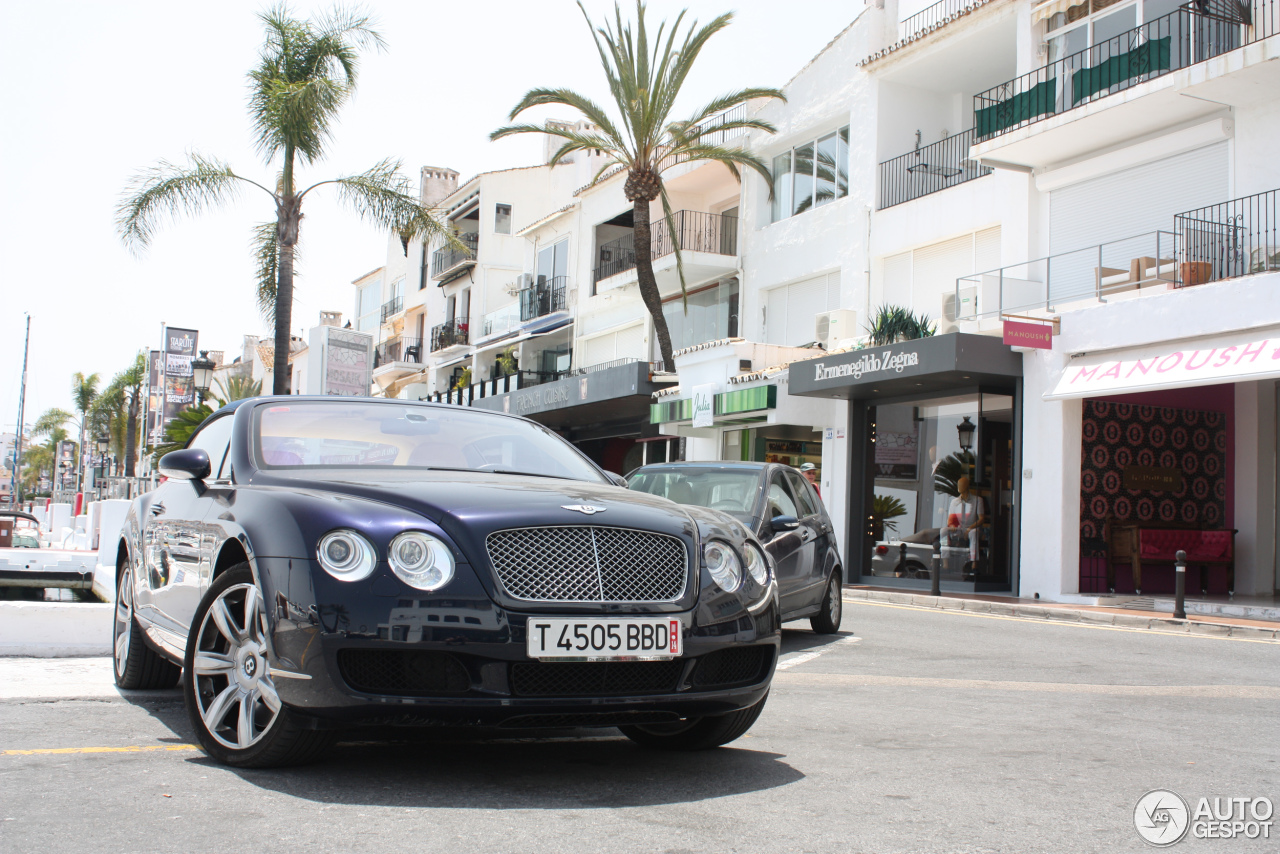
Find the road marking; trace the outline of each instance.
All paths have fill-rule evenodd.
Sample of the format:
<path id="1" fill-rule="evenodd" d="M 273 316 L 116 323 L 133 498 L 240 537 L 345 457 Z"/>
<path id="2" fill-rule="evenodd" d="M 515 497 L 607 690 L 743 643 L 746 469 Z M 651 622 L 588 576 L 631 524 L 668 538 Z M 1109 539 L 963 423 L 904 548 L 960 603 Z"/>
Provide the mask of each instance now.
<path id="1" fill-rule="evenodd" d="M 200 750 L 199 746 L 188 744 L 178 745 L 157 745 L 113 747 L 88 747 L 54 748 L 21 750 L 17 749 L 0 750 L 0 755 L 36 755 L 69 754 L 124 753 L 136 753 L 160 751 L 179 751 Z"/>
<path id="2" fill-rule="evenodd" d="M 843 599 L 846 604 L 920 611 L 924 612 L 959 615 L 977 618 L 1047 624 L 1058 626 L 1150 634 L 1252 643 L 1276 644 L 1280 641 L 1273 640 L 1237 637 L 1119 626 L 1114 626 L 1037 617 L 988 614 L 970 611 L 872 601 L 860 599 Z"/>
<path id="3" fill-rule="evenodd" d="M 798 685 L 835 685 L 857 687 L 916 687 L 973 690 L 995 690 L 1050 693 L 1078 693 L 1123 696 L 1171 696 L 1193 698 L 1280 699 L 1280 686 L 1248 685 L 1139 685 L 1072 683 L 1056 683 L 998 680 L 970 680 L 966 679 L 805 672 L 778 674 L 774 682 Z"/>
<path id="4" fill-rule="evenodd" d="M 784 671 L 801 664 L 814 660 L 834 648 L 844 645 L 861 642 L 861 638 L 856 636 L 846 636 L 817 650 L 792 655 L 781 658 L 776 668 L 779 671 Z"/>

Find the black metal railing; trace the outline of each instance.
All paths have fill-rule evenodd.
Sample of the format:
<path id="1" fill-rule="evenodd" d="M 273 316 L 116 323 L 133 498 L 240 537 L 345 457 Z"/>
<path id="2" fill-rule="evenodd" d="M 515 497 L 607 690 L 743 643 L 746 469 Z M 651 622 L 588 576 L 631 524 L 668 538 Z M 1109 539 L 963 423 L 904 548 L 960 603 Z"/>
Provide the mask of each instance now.
<path id="1" fill-rule="evenodd" d="M 1280 271 L 1280 222 L 1277 218 L 1277 200 L 1280 190 L 1273 190 L 1181 213 L 1175 216 L 1176 253 L 1180 285 L 1187 286 L 1256 273 Z"/>
<path id="2" fill-rule="evenodd" d="M 374 368 L 395 362 L 408 363 L 422 363 L 422 339 L 414 337 L 396 336 L 378 344 L 375 350 Z"/>
<path id="3" fill-rule="evenodd" d="M 403 308 L 403 297 L 398 296 L 383 304 L 381 308 L 381 320 L 384 324 L 394 315 L 400 312 Z"/>
<path id="4" fill-rule="evenodd" d="M 722 145 L 746 132 L 746 128 L 734 124 L 748 118 L 746 104 L 740 104 L 732 109 L 696 124 L 689 131 L 688 136 L 696 139 L 699 144 L 708 145 Z M 687 155 L 670 155 L 660 160 L 659 172 L 687 160 Z"/>
<path id="5" fill-rule="evenodd" d="M 731 256 L 737 255 L 738 217 L 684 210 L 673 213 L 671 229 L 664 219 L 658 219 L 651 224 L 651 259 L 655 259 L 675 252 L 677 245 L 682 252 L 692 251 Z M 634 234 L 628 234 L 600 246 L 597 266 L 593 272 L 593 284 L 636 267 L 636 253 L 634 245 Z"/>
<path id="6" fill-rule="evenodd" d="M 921 197 L 992 173 L 995 169 L 982 166 L 968 157 L 974 130 L 970 129 L 917 149 L 912 152 L 880 163 L 880 210 Z"/>
<path id="7" fill-rule="evenodd" d="M 478 251 L 478 233 L 465 232 L 454 236 L 464 244 L 464 248 L 446 246 L 435 251 L 432 256 L 432 275 L 437 278 L 466 260 L 475 258 Z"/>
<path id="8" fill-rule="evenodd" d="M 519 290 L 520 318 L 522 322 L 532 320 L 566 308 L 567 276 L 560 276 L 550 279 L 540 278 L 533 286 Z"/>
<path id="9" fill-rule="evenodd" d="M 981 141 L 1021 128 L 1172 72 L 1218 56 L 1280 32 L 1280 0 L 1257 0 L 1239 5 L 1211 0 L 1206 0 L 1197 12 L 1185 5 L 1175 11 L 974 96 L 975 141 Z"/>
<path id="10" fill-rule="evenodd" d="M 949 23 L 962 15 L 971 11 L 979 5 L 979 0 L 938 0 L 940 1 L 900 22 L 899 27 L 899 39 L 906 39 Z"/>
<path id="11" fill-rule="evenodd" d="M 430 347 L 432 353 L 453 346 L 466 346 L 469 342 L 469 323 L 467 317 L 460 317 L 445 323 L 434 326 L 431 331 L 431 338 Z"/>

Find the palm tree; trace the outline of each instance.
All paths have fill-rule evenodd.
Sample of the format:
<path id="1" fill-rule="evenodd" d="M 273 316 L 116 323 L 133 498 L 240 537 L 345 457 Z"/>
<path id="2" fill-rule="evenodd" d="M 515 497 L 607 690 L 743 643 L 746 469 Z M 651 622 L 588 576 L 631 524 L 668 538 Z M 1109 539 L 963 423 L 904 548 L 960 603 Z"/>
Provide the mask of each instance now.
<path id="1" fill-rule="evenodd" d="M 123 404 L 124 435 L 123 440 L 124 472 L 127 477 L 135 476 L 138 442 L 138 420 L 141 410 L 143 397 L 149 380 L 149 376 L 146 351 L 139 351 L 132 365 L 117 374 L 103 395 L 111 394 L 113 399 L 118 398 Z"/>
<path id="2" fill-rule="evenodd" d="M 27 459 L 28 465 L 37 465 L 37 480 L 47 467 L 51 483 L 53 483 L 59 461 L 57 452 L 59 444 L 68 438 L 66 423 L 75 419 L 69 411 L 54 407 L 45 411 L 33 424 L 31 432 L 33 437 L 48 436 L 48 442 L 42 449 L 32 448 L 31 451 L 36 451 L 35 457 Z"/>
<path id="3" fill-rule="evenodd" d="M 72 393 L 75 410 L 80 414 L 79 425 L 79 442 L 80 452 L 77 463 L 77 475 L 79 482 L 83 483 L 83 464 L 86 432 L 88 425 L 88 414 L 98 393 L 98 386 L 101 378 L 97 372 L 87 376 L 81 372 L 77 372 L 73 374 Z"/>
<path id="4" fill-rule="evenodd" d="M 216 382 L 218 391 L 213 397 L 222 405 L 238 400 L 255 397 L 262 394 L 262 384 L 260 380 L 254 380 L 248 377 L 239 376 L 230 378 L 225 381 L 220 377 Z"/>
<path id="5" fill-rule="evenodd" d="M 558 104 L 577 110 L 594 128 L 583 133 L 568 127 L 521 124 L 501 128 L 490 134 L 493 140 L 520 133 L 545 133 L 565 140 L 549 161 L 552 166 L 573 152 L 599 150 L 607 158 L 596 179 L 615 166 L 626 170 L 625 198 L 633 204 L 634 245 L 639 292 L 652 319 L 664 362 L 669 369 L 673 364 L 673 349 L 652 267 L 650 202 L 661 197 L 667 228 L 674 234 L 673 216 L 661 173 L 680 162 L 711 161 L 723 163 L 740 182 L 740 166 L 750 167 L 764 177 L 772 197 L 772 179 L 766 164 L 756 156 L 740 148 L 711 143 L 702 136 L 734 129 L 755 129 L 774 134 L 776 127 L 760 119 L 744 118 L 712 123 L 707 120 L 758 97 L 786 100 L 781 90 L 749 87 L 717 98 L 695 112 L 688 121 L 669 120 L 675 101 L 702 48 L 711 37 L 731 23 L 732 13 L 723 14 L 704 27 L 691 23 L 681 43 L 675 41 L 686 11 L 679 14 L 664 43 L 665 22 L 659 27 L 651 54 L 643 2 L 637 0 L 635 26 L 623 23 L 619 6 L 615 4 L 615 24 L 597 28 L 578 0 L 595 42 L 620 120 L 616 123 L 600 105 L 570 89 L 531 89 L 510 113 L 509 120 L 536 106 Z M 683 293 L 685 287 L 679 245 L 673 240 Z"/>
<path id="6" fill-rule="evenodd" d="M 314 164 L 323 157 L 337 114 L 355 89 L 359 49 L 385 46 L 368 16 L 339 8 L 309 21 L 296 18 L 281 3 L 258 15 L 267 32 L 258 67 L 250 72 L 250 111 L 259 152 L 269 165 L 279 156 L 277 179 L 263 183 L 238 174 L 224 161 L 193 154 L 185 167 L 163 161 L 135 177 L 118 208 L 118 227 L 124 243 L 138 251 L 148 246 L 160 221 L 232 201 L 245 186 L 259 189 L 272 199 L 276 222 L 256 229 L 259 304 L 274 321 L 274 394 L 288 394 L 288 365 L 295 256 L 304 198 L 319 186 L 335 185 L 340 199 L 363 219 L 381 227 L 424 240 L 437 236 L 453 242 L 436 218 L 413 197 L 408 179 L 400 173 L 401 161 L 385 159 L 363 173 L 317 182 L 298 190 L 297 166 Z"/>

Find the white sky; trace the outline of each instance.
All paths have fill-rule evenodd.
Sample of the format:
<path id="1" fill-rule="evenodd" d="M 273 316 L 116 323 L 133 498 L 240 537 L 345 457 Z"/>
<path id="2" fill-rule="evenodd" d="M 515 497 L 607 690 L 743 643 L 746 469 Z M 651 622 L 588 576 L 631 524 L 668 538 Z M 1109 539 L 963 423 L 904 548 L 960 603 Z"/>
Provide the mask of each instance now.
<path id="1" fill-rule="evenodd" d="M 0 234 L 0 430 L 13 431 L 17 418 L 25 312 L 32 315 L 25 421 L 29 424 L 51 406 L 71 408 L 71 374 L 99 372 L 105 385 L 140 349 L 159 346 L 161 323 L 199 329 L 199 347 L 238 355 L 244 334 L 269 334 L 255 307 L 250 227 L 275 218 L 273 207 L 260 191 L 245 192 L 238 203 L 165 226 L 141 258 L 126 252 L 115 231 L 115 208 L 131 175 L 161 159 L 180 160 L 191 150 L 225 159 L 239 172 L 269 185 L 275 172 L 254 153 L 246 104 L 246 73 L 256 62 L 263 31 L 254 14 L 267 3 L 226 0 L 210 3 L 74 0 L 53 6 L 22 0 L 0 0 L 0 30 L 7 34 L 0 61 Z M 414 181 L 422 164 L 456 168 L 464 180 L 479 171 L 533 164 L 541 155 L 542 140 L 533 136 L 490 143 L 487 137 L 524 93 L 533 86 L 568 86 L 608 103 L 599 62 L 581 14 L 572 0 L 473 0 L 398 2 L 367 3 L 389 45 L 384 53 L 365 56 L 355 98 L 345 109 L 325 161 L 301 173 L 304 183 L 362 171 L 386 156 L 399 158 Z M 650 26 L 686 7 L 703 22 L 736 7 L 736 21 L 705 48 L 676 115 L 691 111 L 718 94 L 745 86 L 781 86 L 853 19 L 863 0 L 649 0 Z M 321 309 L 352 314 L 352 280 L 384 262 L 387 238 L 316 191 L 304 206 L 294 330 L 315 326 Z M 586 0 L 597 22 L 614 8 L 611 0 Z M 332 7 L 331 3 L 295 2 L 298 15 Z M 528 116 L 576 118 L 563 108 Z"/>

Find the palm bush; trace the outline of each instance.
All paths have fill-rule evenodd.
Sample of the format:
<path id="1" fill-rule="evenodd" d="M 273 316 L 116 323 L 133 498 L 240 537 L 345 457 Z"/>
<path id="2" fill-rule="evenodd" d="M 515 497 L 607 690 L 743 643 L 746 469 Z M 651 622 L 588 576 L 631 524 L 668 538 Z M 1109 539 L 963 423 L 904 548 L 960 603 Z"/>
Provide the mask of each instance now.
<path id="1" fill-rule="evenodd" d="M 907 515 L 907 509 L 905 505 L 900 499 L 886 495 L 875 494 L 873 501 L 871 513 L 874 539 L 878 541 L 883 540 L 885 530 L 896 532 L 898 526 L 891 520 Z"/>
<path id="2" fill-rule="evenodd" d="M 972 482 L 974 476 L 976 459 L 973 453 L 967 450 L 951 454 L 940 460 L 934 473 L 934 486 L 935 492 L 955 497 L 960 493 L 957 484 L 961 477 L 969 477 Z"/>
<path id="3" fill-rule="evenodd" d="M 905 340 L 911 340 L 933 336 L 936 332 L 936 324 L 931 322 L 926 314 L 914 315 L 909 309 L 899 306 L 886 305 L 879 308 L 867 330 L 870 337 L 870 343 L 875 346 L 882 346 Z"/>

